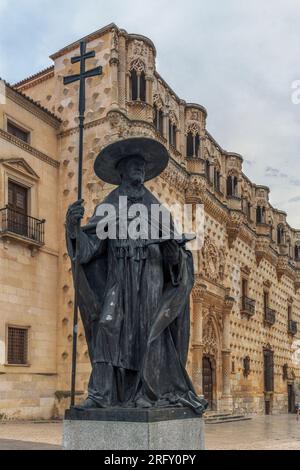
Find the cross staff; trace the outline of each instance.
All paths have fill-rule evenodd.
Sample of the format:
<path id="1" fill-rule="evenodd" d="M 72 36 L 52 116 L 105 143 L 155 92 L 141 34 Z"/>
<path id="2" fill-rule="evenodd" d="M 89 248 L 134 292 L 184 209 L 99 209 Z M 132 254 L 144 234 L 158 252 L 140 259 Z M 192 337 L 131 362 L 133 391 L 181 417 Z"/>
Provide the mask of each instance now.
<path id="1" fill-rule="evenodd" d="M 71 62 L 72 64 L 80 62 L 80 73 L 64 77 L 63 83 L 66 85 L 73 83 L 79 80 L 80 82 L 79 95 L 79 148 L 78 171 L 78 200 L 82 199 L 82 181 L 83 147 L 83 142 L 85 103 L 85 80 L 90 77 L 96 76 L 102 74 L 102 66 L 97 67 L 88 71 L 85 71 L 85 62 L 87 59 L 95 57 L 95 51 L 86 52 L 86 45 L 85 41 L 80 41 L 80 55 L 71 58 Z M 79 250 L 79 237 L 77 237 L 75 261 L 74 286 L 74 308 L 73 331 L 72 365 L 71 388 L 71 406 L 73 406 L 75 402 L 76 363 L 77 345 L 78 319 L 78 294 Z M 76 229 L 78 236 L 80 229 L 80 221 L 79 219 Z"/>

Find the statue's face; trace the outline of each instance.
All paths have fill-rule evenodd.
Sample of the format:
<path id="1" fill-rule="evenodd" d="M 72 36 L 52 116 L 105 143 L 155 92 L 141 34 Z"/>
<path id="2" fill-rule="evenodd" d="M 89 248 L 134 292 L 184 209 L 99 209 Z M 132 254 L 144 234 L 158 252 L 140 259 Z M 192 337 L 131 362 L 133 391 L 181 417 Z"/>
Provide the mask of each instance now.
<path id="1" fill-rule="evenodd" d="M 128 158 L 124 163 L 124 165 L 122 175 L 122 179 L 126 179 L 130 181 L 134 181 L 140 183 L 144 183 L 145 177 L 145 163 L 141 158 L 135 157 L 131 157 L 133 158 Z"/>

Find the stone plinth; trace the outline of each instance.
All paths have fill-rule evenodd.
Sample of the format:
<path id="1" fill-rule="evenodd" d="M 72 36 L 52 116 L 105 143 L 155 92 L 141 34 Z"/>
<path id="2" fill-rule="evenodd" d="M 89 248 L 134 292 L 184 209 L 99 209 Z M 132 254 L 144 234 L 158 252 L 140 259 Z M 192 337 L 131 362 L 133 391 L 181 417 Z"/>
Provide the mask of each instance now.
<path id="1" fill-rule="evenodd" d="M 66 411 L 63 429 L 63 447 L 68 450 L 204 450 L 204 420 L 188 408 L 150 409 L 131 409 L 127 408 L 103 409 L 96 409 L 81 411 L 72 408 Z"/>

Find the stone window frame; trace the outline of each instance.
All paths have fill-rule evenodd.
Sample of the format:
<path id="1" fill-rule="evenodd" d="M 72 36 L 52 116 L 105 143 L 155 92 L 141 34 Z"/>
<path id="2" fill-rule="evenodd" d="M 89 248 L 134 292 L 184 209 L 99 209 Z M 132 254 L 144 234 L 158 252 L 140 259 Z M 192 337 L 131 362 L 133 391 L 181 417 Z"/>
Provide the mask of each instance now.
<path id="1" fill-rule="evenodd" d="M 144 62 L 140 59 L 139 58 L 133 60 L 130 65 L 128 73 L 129 83 L 129 94 L 128 96 L 130 101 L 142 103 L 147 103 L 147 89 L 146 70 L 146 66 Z M 137 98 L 133 100 L 132 93 L 132 71 L 136 71 L 135 72 L 137 76 Z M 141 81 L 140 81 L 142 76 L 143 76 L 144 84 L 144 100 L 141 99 Z"/>
<path id="2" fill-rule="evenodd" d="M 31 346 L 30 348 L 31 342 L 31 325 L 18 323 L 7 322 L 6 324 L 5 322 L 5 362 L 4 364 L 5 368 L 13 367 L 13 368 L 17 367 L 20 368 L 24 367 L 26 368 L 31 367 Z M 27 330 L 27 360 L 26 364 L 16 364 L 8 363 L 8 332 L 9 328 L 15 328 Z"/>
<path id="3" fill-rule="evenodd" d="M 27 144 L 32 146 L 32 140 L 33 132 L 34 132 L 32 128 L 26 125 L 13 116 L 5 112 L 3 117 L 4 123 L 4 130 L 10 134 L 8 130 L 8 122 L 10 122 L 22 131 L 27 133 L 28 135 L 28 139 L 26 142 Z"/>
<path id="4" fill-rule="evenodd" d="M 38 184 L 39 178 L 30 174 L 26 174 L 11 166 L 9 159 L 3 162 L 0 162 L 0 180 L 2 183 L 2 190 L 0 190 L 0 208 L 4 207 L 8 205 L 8 182 L 10 181 L 24 187 L 24 188 L 28 190 L 28 203 L 27 214 L 33 217 L 37 217 L 38 207 Z M 12 160 L 12 162 L 19 159 L 17 158 Z"/>

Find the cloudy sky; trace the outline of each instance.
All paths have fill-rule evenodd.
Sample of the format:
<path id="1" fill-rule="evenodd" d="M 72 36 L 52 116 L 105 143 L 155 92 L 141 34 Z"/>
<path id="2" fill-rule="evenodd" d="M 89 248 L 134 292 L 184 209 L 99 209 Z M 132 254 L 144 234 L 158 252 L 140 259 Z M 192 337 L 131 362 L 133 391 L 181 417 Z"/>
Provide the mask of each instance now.
<path id="1" fill-rule="evenodd" d="M 187 101 L 199 103 L 208 109 L 208 129 L 224 149 L 241 153 L 244 158 L 244 171 L 255 183 L 267 185 L 271 188 L 271 204 L 288 212 L 288 222 L 293 226 L 300 229 L 300 105 L 292 102 L 293 83 L 300 79 L 300 0 L 292 0 L 172 0 L 0 0 L 0 76 L 13 83 L 50 65 L 50 54 L 79 38 L 112 22 L 132 33 L 139 33 L 147 36 L 153 40 L 157 49 L 157 69 L 178 95 Z"/>

